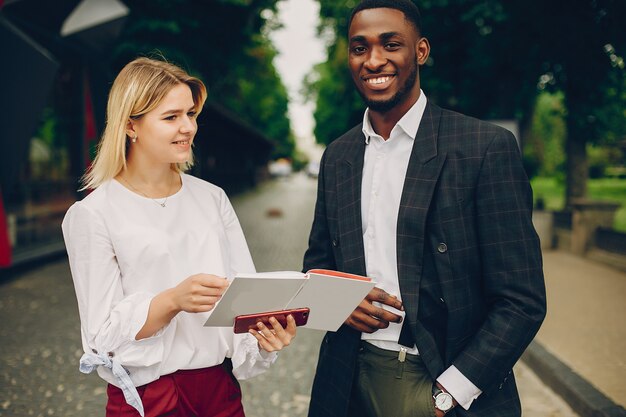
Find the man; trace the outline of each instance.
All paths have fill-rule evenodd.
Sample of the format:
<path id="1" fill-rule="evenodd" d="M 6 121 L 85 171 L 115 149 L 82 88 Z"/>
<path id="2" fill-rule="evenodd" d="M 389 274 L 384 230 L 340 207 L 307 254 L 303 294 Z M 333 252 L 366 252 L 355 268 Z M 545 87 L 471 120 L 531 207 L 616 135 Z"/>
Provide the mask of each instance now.
<path id="1" fill-rule="evenodd" d="M 303 269 L 327 268 L 371 276 L 378 284 L 337 332 L 329 332 L 323 340 L 311 400 L 309 417 L 382 416 L 520 416 L 521 409 L 512 368 L 536 333 L 545 315 L 545 295 L 540 248 L 531 220 L 532 195 L 513 134 L 501 128 L 430 104 L 420 89 L 419 66 L 427 61 L 431 45 L 422 35 L 419 11 L 409 0 L 364 0 L 354 9 L 349 26 L 349 67 L 356 87 L 367 105 L 363 122 L 330 144 L 322 158 L 315 215 Z"/>

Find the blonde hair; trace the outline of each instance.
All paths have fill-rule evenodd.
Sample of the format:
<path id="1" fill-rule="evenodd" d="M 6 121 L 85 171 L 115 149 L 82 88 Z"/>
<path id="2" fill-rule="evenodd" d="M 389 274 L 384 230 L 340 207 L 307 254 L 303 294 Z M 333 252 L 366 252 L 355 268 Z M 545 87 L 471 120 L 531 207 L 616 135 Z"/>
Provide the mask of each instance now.
<path id="1" fill-rule="evenodd" d="M 207 94 L 205 85 L 197 78 L 191 76 L 177 66 L 164 61 L 141 57 L 134 60 L 127 64 L 120 72 L 113 83 L 108 98 L 106 125 L 93 162 L 81 180 L 82 186 L 80 190 L 94 189 L 106 181 L 113 178 L 126 168 L 127 149 L 129 138 L 126 134 L 127 126 L 130 119 L 137 119 L 157 107 L 170 90 L 177 85 L 184 84 L 190 86 L 195 106 L 195 111 L 199 114 L 204 104 Z M 178 172 L 185 171 L 193 165 L 193 155 L 186 163 L 173 163 L 171 168 Z"/>

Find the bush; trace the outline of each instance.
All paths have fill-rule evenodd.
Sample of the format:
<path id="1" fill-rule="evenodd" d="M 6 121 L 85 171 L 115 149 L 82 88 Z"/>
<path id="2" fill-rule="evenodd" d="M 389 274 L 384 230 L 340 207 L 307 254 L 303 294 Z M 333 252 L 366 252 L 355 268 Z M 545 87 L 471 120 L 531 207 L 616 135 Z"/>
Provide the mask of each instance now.
<path id="1" fill-rule="evenodd" d="M 605 177 L 609 168 L 613 165 L 619 164 L 623 157 L 623 153 L 619 148 L 612 146 L 588 146 L 587 149 L 589 168 L 589 178 L 596 179 Z"/>
<path id="2" fill-rule="evenodd" d="M 590 165 L 589 168 L 588 175 L 590 179 L 596 179 L 603 178 L 605 175 L 606 168 L 606 164 L 602 163 L 595 163 L 597 164 Z"/>

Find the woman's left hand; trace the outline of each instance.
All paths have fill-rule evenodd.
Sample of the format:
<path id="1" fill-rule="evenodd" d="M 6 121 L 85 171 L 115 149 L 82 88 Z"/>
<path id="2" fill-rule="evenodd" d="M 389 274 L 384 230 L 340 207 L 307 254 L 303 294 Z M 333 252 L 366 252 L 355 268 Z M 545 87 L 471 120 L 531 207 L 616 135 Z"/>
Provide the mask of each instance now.
<path id="1" fill-rule="evenodd" d="M 252 329 L 248 331 L 258 339 L 259 347 L 268 352 L 278 351 L 289 345 L 295 336 L 296 334 L 296 325 L 295 320 L 292 315 L 287 315 L 287 328 L 283 328 L 279 322 L 273 317 L 270 318 L 271 329 L 260 322 L 257 324 L 258 330 Z"/>

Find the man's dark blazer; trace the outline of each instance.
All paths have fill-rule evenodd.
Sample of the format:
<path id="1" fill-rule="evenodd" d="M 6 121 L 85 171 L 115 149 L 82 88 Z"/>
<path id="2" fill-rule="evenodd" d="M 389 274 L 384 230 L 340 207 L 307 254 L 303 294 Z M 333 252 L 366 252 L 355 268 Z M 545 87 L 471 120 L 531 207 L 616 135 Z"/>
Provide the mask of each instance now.
<path id="1" fill-rule="evenodd" d="M 532 193 L 522 165 L 516 139 L 506 129 L 434 106 L 428 102 L 415 139 L 404 183 L 397 223 L 397 264 L 402 300 L 420 354 L 434 380 L 452 364 L 484 392 L 467 411 L 457 406 L 449 416 L 520 416 L 520 404 L 512 368 L 539 329 L 545 315 L 545 291 L 539 240 L 531 222 Z M 314 220 L 303 269 L 326 268 L 366 275 L 361 214 L 361 188 L 365 141 L 360 124 L 329 145 L 322 158 Z M 346 416 L 361 334 L 344 324 L 338 331 L 327 333 L 322 343 L 309 411 L 309 417 Z"/>

